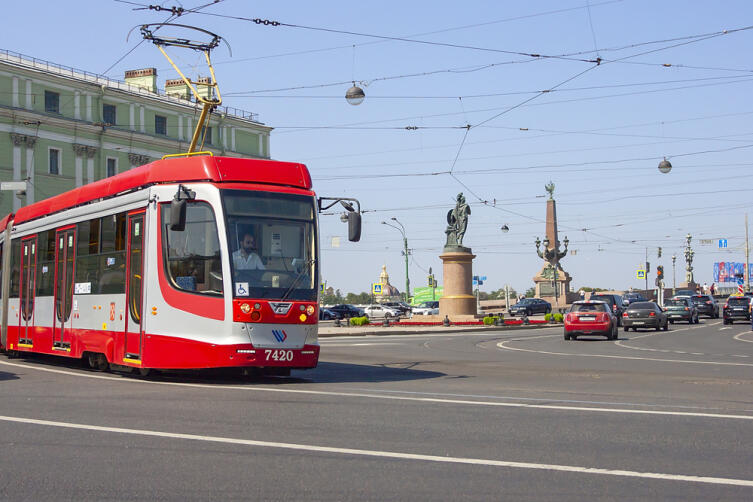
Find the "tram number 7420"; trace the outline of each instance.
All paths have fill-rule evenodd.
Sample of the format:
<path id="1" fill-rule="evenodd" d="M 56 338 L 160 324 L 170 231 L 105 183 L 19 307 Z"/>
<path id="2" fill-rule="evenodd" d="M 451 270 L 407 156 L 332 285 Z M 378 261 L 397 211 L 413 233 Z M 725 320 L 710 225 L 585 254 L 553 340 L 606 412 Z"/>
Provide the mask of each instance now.
<path id="1" fill-rule="evenodd" d="M 283 361 L 292 362 L 293 360 L 293 351 L 289 350 L 284 350 L 274 349 L 276 350 L 269 349 L 265 349 L 265 356 L 267 361 L 271 360 L 285 362 Z"/>

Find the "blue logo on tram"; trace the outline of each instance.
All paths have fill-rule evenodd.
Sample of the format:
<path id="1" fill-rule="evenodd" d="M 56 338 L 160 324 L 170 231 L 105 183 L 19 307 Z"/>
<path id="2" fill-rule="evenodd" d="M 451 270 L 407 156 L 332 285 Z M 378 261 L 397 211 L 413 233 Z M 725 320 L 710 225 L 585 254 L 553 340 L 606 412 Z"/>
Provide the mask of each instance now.
<path id="1" fill-rule="evenodd" d="M 274 336 L 277 341 L 281 343 L 285 341 L 287 337 L 286 331 L 282 330 L 272 330 Z"/>

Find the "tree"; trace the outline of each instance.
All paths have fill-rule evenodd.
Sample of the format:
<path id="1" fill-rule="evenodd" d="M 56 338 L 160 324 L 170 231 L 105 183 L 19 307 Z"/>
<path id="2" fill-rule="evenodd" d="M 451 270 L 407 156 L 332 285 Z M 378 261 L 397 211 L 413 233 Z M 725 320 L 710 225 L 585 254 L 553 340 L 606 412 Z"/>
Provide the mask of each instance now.
<path id="1" fill-rule="evenodd" d="M 526 298 L 531 298 L 535 296 L 535 287 L 530 287 L 530 288 L 526 290 L 525 295 Z"/>
<path id="2" fill-rule="evenodd" d="M 371 293 L 363 292 L 358 294 L 352 293 L 347 293 L 344 299 L 344 303 L 353 304 L 370 304 L 372 298 Z"/>

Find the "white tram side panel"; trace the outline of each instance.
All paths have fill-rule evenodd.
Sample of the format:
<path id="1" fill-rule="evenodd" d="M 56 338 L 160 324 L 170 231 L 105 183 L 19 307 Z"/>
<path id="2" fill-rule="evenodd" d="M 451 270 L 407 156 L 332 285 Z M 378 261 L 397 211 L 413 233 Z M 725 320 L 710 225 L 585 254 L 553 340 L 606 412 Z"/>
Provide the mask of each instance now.
<path id="1" fill-rule="evenodd" d="M 169 242 L 164 223 L 169 220 L 170 205 L 178 185 L 165 185 L 152 187 L 152 195 L 157 201 L 148 214 L 149 245 L 145 255 L 149 278 L 145 283 L 144 293 L 147 301 L 144 306 L 143 327 L 148 351 L 149 335 L 155 335 L 201 343 L 223 345 L 249 342 L 249 337 L 232 331 L 232 293 L 225 278 L 230 277 L 230 268 L 219 191 L 211 184 L 191 183 L 182 185 L 195 192 L 195 199 L 189 203 L 187 228 L 182 232 L 172 232 L 173 242 Z M 220 270 L 203 270 L 202 282 L 189 275 L 190 267 L 206 265 L 192 258 L 202 252 L 208 253 L 219 246 Z M 191 221 L 193 205 L 202 205 L 201 216 L 211 215 L 216 225 L 216 239 L 201 225 Z M 185 266 L 176 267 L 174 277 L 166 270 L 168 246 L 172 257 L 185 257 Z M 220 285 L 223 294 L 213 294 L 205 292 Z"/>

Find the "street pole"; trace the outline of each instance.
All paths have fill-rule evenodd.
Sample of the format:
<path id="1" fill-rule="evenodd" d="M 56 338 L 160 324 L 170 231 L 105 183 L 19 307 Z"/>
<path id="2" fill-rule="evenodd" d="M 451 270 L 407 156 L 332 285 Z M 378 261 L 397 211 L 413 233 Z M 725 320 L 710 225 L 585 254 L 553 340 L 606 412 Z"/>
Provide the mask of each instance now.
<path id="1" fill-rule="evenodd" d="M 673 254 L 672 258 L 673 270 L 673 292 L 672 290 L 673 296 L 676 292 L 676 276 L 675 271 L 676 255 Z"/>
<path id="2" fill-rule="evenodd" d="M 408 244 L 407 237 L 404 236 L 404 243 L 405 265 L 406 286 L 405 293 L 405 302 L 408 303 L 410 302 L 410 288 L 409 271 Z"/>
<path id="3" fill-rule="evenodd" d="M 558 261 L 556 261 L 554 265 L 555 265 L 554 270 L 554 284 L 555 302 L 555 306 L 559 309 L 558 292 Z"/>
<path id="4" fill-rule="evenodd" d="M 648 288 L 647 284 L 648 280 L 648 274 L 649 272 L 647 264 L 648 264 L 648 252 L 646 247 L 645 262 L 645 269 L 646 269 L 644 274 L 645 282 L 645 290 L 647 295 L 648 293 Z"/>
<path id="5" fill-rule="evenodd" d="M 405 267 L 406 284 L 405 291 L 405 300 L 408 304 L 410 297 L 410 290 L 409 267 L 409 254 L 408 243 L 405 228 L 394 216 L 390 219 L 399 225 L 399 227 L 397 227 L 384 221 L 381 222 L 381 224 L 387 225 L 400 231 L 403 237 L 404 243 Z"/>
<path id="6" fill-rule="evenodd" d="M 745 252 L 746 258 L 744 270 L 745 270 L 746 291 L 750 291 L 750 281 L 749 276 L 750 278 L 749 263 L 749 251 L 748 228 L 748 215 L 746 212 L 745 217 Z"/>

